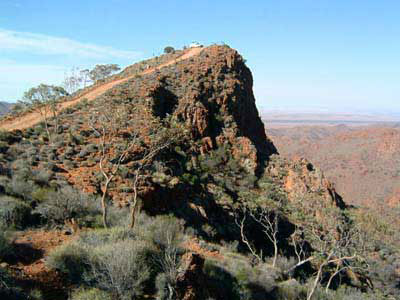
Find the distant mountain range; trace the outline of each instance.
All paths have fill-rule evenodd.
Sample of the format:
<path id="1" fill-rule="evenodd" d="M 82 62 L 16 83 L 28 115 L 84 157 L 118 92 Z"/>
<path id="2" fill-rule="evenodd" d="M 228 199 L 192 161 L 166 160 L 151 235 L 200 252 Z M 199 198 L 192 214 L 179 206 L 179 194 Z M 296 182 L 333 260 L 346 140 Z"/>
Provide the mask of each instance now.
<path id="1" fill-rule="evenodd" d="M 265 111 L 261 113 L 262 120 L 274 127 L 292 127 L 296 125 L 340 125 L 342 124 L 351 126 L 358 125 L 389 125 L 393 126 L 396 123 L 400 123 L 400 116 L 385 114 L 372 114 L 350 113 L 299 113 L 288 111 L 289 112 L 275 111 Z"/>
<path id="2" fill-rule="evenodd" d="M 297 122 L 293 119 L 280 123 L 275 123 L 267 120 L 267 133 L 276 146 L 280 154 L 291 159 L 298 157 L 306 158 L 316 165 L 321 167 L 328 179 L 335 183 L 337 191 L 350 203 L 357 205 L 363 205 L 373 207 L 380 207 L 389 204 L 396 206 L 400 204 L 400 170 L 399 166 L 400 160 L 400 123 L 388 123 L 380 124 L 376 121 L 364 121 L 371 124 L 364 126 L 358 126 L 363 122 L 359 119 L 337 125 L 333 123 L 328 125 L 328 120 L 334 120 L 334 116 L 320 123 Z M 357 121 L 361 123 L 351 123 Z"/>
<path id="3" fill-rule="evenodd" d="M 14 104 L 12 103 L 1 101 L 0 102 L 0 115 L 3 115 L 9 112 L 11 108 Z"/>

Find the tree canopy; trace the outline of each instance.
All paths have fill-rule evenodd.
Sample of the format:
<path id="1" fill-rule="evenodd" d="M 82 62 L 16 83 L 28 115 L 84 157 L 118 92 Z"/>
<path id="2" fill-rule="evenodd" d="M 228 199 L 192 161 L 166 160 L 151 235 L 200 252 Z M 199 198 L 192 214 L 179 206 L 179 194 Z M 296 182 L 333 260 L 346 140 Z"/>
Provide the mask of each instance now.
<path id="1" fill-rule="evenodd" d="M 49 104 L 56 101 L 60 98 L 68 95 L 68 92 L 63 88 L 59 86 L 41 84 L 38 86 L 30 89 L 24 93 L 22 100 L 26 105 L 38 106 L 42 105 Z"/>
<path id="2" fill-rule="evenodd" d="M 103 79 L 107 77 L 120 70 L 120 67 L 116 64 L 107 64 L 105 65 L 96 65 L 89 73 L 89 78 L 93 81 L 95 81 Z"/>
<path id="3" fill-rule="evenodd" d="M 164 53 L 167 54 L 174 53 L 175 51 L 175 49 L 173 47 L 169 46 L 168 46 L 164 48 Z"/>

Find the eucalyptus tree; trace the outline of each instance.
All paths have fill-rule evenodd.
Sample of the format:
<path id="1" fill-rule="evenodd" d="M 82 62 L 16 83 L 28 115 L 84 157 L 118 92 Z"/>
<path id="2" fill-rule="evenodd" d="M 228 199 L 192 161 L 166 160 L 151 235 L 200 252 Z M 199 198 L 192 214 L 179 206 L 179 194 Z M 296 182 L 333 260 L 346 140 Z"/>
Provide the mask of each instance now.
<path id="1" fill-rule="evenodd" d="M 120 70 L 120 67 L 116 64 L 106 64 L 104 65 L 96 65 L 93 69 L 89 71 L 89 78 L 94 82 L 104 79 L 107 77 Z"/>
<path id="2" fill-rule="evenodd" d="M 51 85 L 41 84 L 38 86 L 30 89 L 24 93 L 23 97 L 21 102 L 39 113 L 44 121 L 46 132 L 48 136 L 49 140 L 51 140 L 51 134 L 49 128 L 49 118 L 53 117 L 54 123 L 54 132 L 58 132 L 58 128 L 59 124 L 58 115 L 59 106 L 61 102 L 64 97 L 68 96 L 68 93 L 63 87 Z"/>

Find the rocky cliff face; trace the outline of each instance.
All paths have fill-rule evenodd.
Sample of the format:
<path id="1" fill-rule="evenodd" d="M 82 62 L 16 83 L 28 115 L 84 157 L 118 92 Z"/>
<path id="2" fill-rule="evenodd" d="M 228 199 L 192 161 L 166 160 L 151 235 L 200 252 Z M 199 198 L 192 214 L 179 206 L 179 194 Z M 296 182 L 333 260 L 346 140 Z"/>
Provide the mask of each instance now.
<path id="1" fill-rule="evenodd" d="M 132 99 L 144 98 L 155 117 L 164 118 L 168 115 L 176 116 L 190 127 L 193 141 L 201 141 L 200 146 L 197 151 L 204 153 L 226 143 L 232 146 L 235 157 L 240 159 L 243 165 L 249 170 L 255 170 L 265 163 L 270 155 L 276 152 L 276 148 L 266 136 L 264 127 L 255 104 L 255 100 L 252 90 L 253 80 L 250 70 L 246 67 L 242 58 L 235 50 L 224 46 L 213 46 L 204 49 L 198 56 L 161 69 L 154 73 L 133 79 L 111 91 L 105 97 L 110 101 L 124 97 Z"/>

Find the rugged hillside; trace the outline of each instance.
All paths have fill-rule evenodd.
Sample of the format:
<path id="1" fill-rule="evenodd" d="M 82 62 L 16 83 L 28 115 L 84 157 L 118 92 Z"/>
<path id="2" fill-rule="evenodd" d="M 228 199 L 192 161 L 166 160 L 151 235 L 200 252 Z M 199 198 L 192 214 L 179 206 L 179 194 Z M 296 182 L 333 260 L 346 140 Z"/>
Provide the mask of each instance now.
<path id="1" fill-rule="evenodd" d="M 363 127 L 341 126 L 297 126 L 284 128 L 270 128 L 269 134 L 283 156 L 290 158 L 303 157 L 307 158 L 322 169 L 330 181 L 334 182 L 337 190 L 348 202 L 357 205 L 365 205 L 377 208 L 383 205 L 388 205 L 393 208 L 397 207 L 400 203 L 398 196 L 400 188 L 400 129 L 388 127 L 367 126 Z"/>
<path id="2" fill-rule="evenodd" d="M 64 109 L 75 105 L 84 100 L 90 101 L 93 100 L 115 86 L 124 82 L 136 76 L 152 73 L 163 67 L 174 64 L 179 61 L 184 60 L 196 55 L 201 52 L 202 48 L 192 48 L 182 51 L 176 51 L 175 53 L 167 54 L 137 63 L 128 67 L 120 73 L 102 80 L 99 80 L 94 84 L 86 88 L 79 90 L 65 99 L 60 104 L 60 109 Z M 41 114 L 33 109 L 30 110 L 21 114 L 5 115 L 0 122 L 0 129 L 7 130 L 19 130 L 28 128 L 42 121 L 42 117 Z"/>
<path id="3" fill-rule="evenodd" d="M 397 267 L 399 263 L 394 242 L 397 233 L 386 227 L 366 228 L 373 218 L 363 219 L 357 210 L 348 208 L 321 171 L 306 160 L 290 161 L 279 156 L 274 145 L 268 138 L 256 107 L 252 89 L 252 75 L 239 54 L 227 46 L 213 46 L 196 50 L 196 55 L 174 57 L 148 72 L 139 71 L 134 67 L 119 75 L 68 99 L 53 119 L 37 123 L 40 119 L 33 111 L 20 119 L 6 118 L 2 128 L 21 130 L 1 132 L 0 157 L 1 225 L 7 227 L 0 236 L 0 258 L 5 261 L 0 270 L 0 279 L 7 283 L 6 288 L 0 284 L 0 294 L 33 293 L 35 288 L 47 299 L 63 299 L 72 292 L 72 299 L 249 299 L 352 299 L 377 299 L 397 294 L 399 279 Z M 58 240 L 61 246 L 50 251 L 44 243 L 36 241 L 23 245 L 28 235 L 33 237 L 50 236 L 52 243 Z M 3 234 L 11 228 L 21 230 L 34 226 L 40 233 L 18 233 L 14 243 Z M 30 250 L 32 256 L 21 265 L 20 248 Z M 74 239 L 60 239 L 57 228 L 74 235 Z M 20 120 L 29 120 L 34 126 L 25 126 Z M 44 226 L 53 227 L 50 234 Z M 19 284 L 22 289 L 10 288 Z"/>

